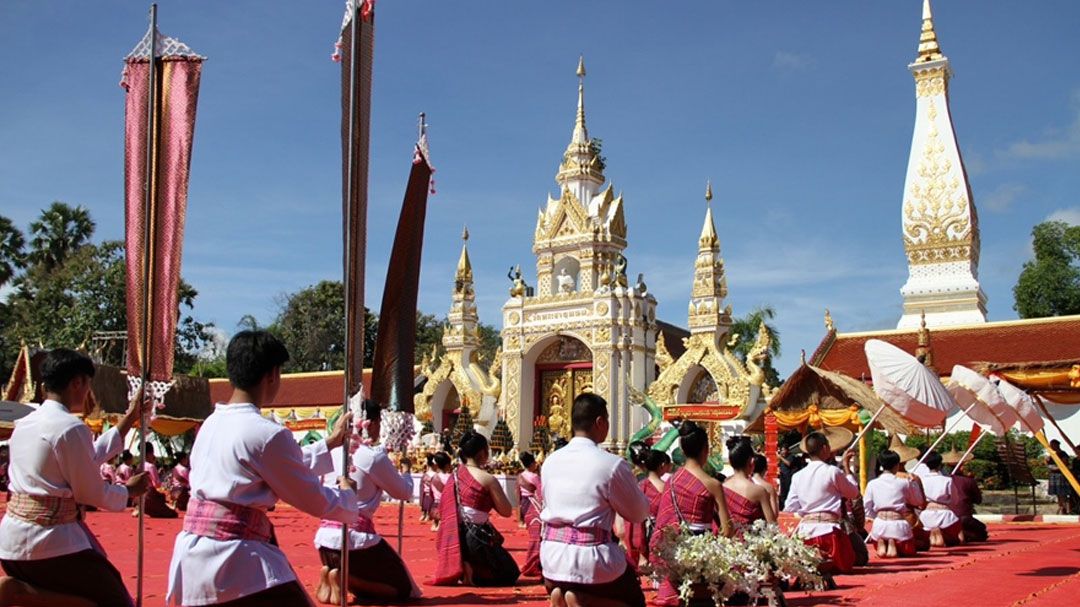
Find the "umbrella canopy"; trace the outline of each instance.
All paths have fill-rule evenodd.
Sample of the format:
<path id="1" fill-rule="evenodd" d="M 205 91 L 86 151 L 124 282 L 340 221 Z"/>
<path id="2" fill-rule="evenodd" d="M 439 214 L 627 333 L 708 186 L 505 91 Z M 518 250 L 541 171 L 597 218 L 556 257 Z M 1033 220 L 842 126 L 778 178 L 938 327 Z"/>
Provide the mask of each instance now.
<path id="1" fill-rule="evenodd" d="M 1034 433 L 1039 431 L 1043 428 L 1044 422 L 1031 396 L 1024 391 L 1002 378 L 998 383 L 997 387 L 1004 400 L 1008 405 L 1024 423 L 1028 430 Z"/>
<path id="2" fill-rule="evenodd" d="M 1015 414 L 1009 413 L 1010 409 L 997 389 L 990 380 L 976 372 L 961 365 L 954 365 L 947 389 L 955 399 L 959 407 L 970 419 L 997 436 L 1003 436 L 1016 420 Z M 1006 419 L 999 418 L 999 412 L 1006 414 Z"/>
<path id="3" fill-rule="evenodd" d="M 888 406 L 913 424 L 923 427 L 940 426 L 956 403 L 937 375 L 912 355 L 886 342 L 879 340 L 868 340 L 864 347 L 873 382 L 874 390 Z"/>

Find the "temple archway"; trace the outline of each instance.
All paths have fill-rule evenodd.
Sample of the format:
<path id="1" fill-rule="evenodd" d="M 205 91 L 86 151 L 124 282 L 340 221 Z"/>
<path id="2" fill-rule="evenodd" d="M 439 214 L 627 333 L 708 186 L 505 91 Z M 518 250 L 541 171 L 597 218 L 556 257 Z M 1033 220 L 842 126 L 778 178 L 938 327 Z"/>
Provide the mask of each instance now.
<path id="1" fill-rule="evenodd" d="M 461 405 L 460 395 L 452 382 L 447 378 L 438 384 L 431 399 L 431 419 L 435 432 L 440 432 L 445 428 L 452 428 L 460 411 Z"/>
<path id="2" fill-rule="evenodd" d="M 522 386 L 522 399 L 520 425 L 522 444 L 529 446 L 537 424 L 544 424 L 550 433 L 570 437 L 570 410 L 573 399 L 578 393 L 593 390 L 593 353 L 583 340 L 571 334 L 556 334 L 537 341 L 526 354 L 523 361 Z"/>

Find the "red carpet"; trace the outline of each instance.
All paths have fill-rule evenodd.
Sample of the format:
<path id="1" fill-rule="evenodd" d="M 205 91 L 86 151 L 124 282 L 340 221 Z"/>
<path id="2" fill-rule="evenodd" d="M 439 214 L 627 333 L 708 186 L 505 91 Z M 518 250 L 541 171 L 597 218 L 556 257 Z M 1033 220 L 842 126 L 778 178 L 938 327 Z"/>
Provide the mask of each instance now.
<path id="1" fill-rule="evenodd" d="M 838 590 L 808 595 L 796 592 L 786 595 L 790 606 L 870 604 L 883 607 L 916 605 L 1072 605 L 1080 591 L 1080 526 L 1029 524 L 991 524 L 992 542 L 922 553 L 918 557 L 891 561 L 877 561 L 849 576 L 838 577 Z M 404 556 L 425 594 L 420 605 L 458 606 L 487 605 L 546 605 L 546 597 L 536 580 L 525 580 L 513 589 L 477 589 L 427 586 L 425 582 L 435 566 L 434 534 L 416 521 L 418 509 L 411 505 L 406 508 L 405 545 Z M 272 514 L 281 546 L 286 551 L 303 582 L 312 594 L 320 565 L 311 541 L 317 521 L 286 506 Z M 128 582 L 134 590 L 136 563 L 136 524 L 130 514 L 100 513 L 90 513 L 87 520 Z M 146 606 L 164 605 L 168 563 L 171 556 L 173 538 L 181 525 L 179 520 L 150 520 L 146 532 Z M 506 536 L 509 550 L 522 563 L 528 538 L 512 521 L 501 520 L 496 523 Z M 376 524 L 390 536 L 396 528 L 397 506 L 385 505 L 380 511 Z"/>

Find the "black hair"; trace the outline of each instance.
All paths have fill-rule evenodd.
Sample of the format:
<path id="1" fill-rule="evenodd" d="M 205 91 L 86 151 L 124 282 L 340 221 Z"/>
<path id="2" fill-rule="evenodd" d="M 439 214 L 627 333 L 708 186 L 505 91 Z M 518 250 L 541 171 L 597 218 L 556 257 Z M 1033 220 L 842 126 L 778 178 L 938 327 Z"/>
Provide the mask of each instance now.
<path id="1" fill-rule="evenodd" d="M 679 427 L 680 447 L 687 458 L 697 459 L 705 450 L 708 445 L 708 435 L 704 428 L 693 421 L 683 421 Z"/>
<path id="2" fill-rule="evenodd" d="M 361 406 L 361 409 L 365 420 L 368 420 L 372 422 L 377 422 L 381 421 L 382 408 L 377 401 L 369 399 L 364 399 Z"/>
<path id="3" fill-rule="evenodd" d="M 806 455 L 817 456 L 828 444 L 828 439 L 823 433 L 815 431 L 810 433 L 805 437 Z"/>
<path id="4" fill-rule="evenodd" d="M 607 401 L 599 395 L 585 392 L 578 395 L 573 402 L 571 418 L 572 424 L 572 428 L 576 433 L 577 431 L 586 432 L 592 430 L 596 419 L 600 417 L 608 418 Z"/>
<path id="5" fill-rule="evenodd" d="M 768 461 L 766 457 L 759 453 L 755 453 L 753 457 L 754 463 L 753 474 L 766 474 L 768 467 Z"/>
<path id="6" fill-rule="evenodd" d="M 246 330 L 238 333 L 230 340 L 226 355 L 227 373 L 231 384 L 237 389 L 246 390 L 256 387 L 265 376 L 289 361 L 290 357 L 287 349 L 281 341 L 269 332 L 261 330 L 256 331 Z"/>
<path id="7" fill-rule="evenodd" d="M 536 460 L 534 456 L 529 452 L 527 451 L 520 454 L 519 459 L 523 467 L 528 468 L 534 464 Z"/>
<path id="8" fill-rule="evenodd" d="M 744 470 L 752 461 L 754 454 L 755 456 L 750 438 L 746 436 L 733 436 L 727 440 L 726 445 L 728 449 L 728 460 L 734 470 Z"/>
<path id="9" fill-rule="evenodd" d="M 155 452 L 154 447 L 152 443 L 145 443 L 145 453 L 151 455 L 155 454 Z"/>
<path id="10" fill-rule="evenodd" d="M 643 468 L 645 468 L 645 458 L 649 450 L 648 445 L 643 441 L 632 441 L 628 446 L 628 451 L 631 463 Z"/>
<path id="11" fill-rule="evenodd" d="M 643 467 L 650 472 L 654 472 L 659 470 L 663 466 L 671 462 L 671 458 L 665 452 L 649 448 L 643 455 Z"/>
<path id="12" fill-rule="evenodd" d="M 899 467 L 901 458 L 899 454 L 891 450 L 886 449 L 880 453 L 877 458 L 877 461 L 883 470 L 890 471 L 894 471 Z"/>
<path id="13" fill-rule="evenodd" d="M 451 463 L 451 457 L 445 452 L 441 451 L 434 454 L 433 459 L 434 464 L 441 470 L 445 471 L 450 467 Z"/>
<path id="14" fill-rule="evenodd" d="M 67 388 L 73 379 L 80 376 L 93 378 L 95 374 L 95 367 L 90 358 L 74 350 L 63 348 L 57 348 L 47 354 L 41 366 L 41 381 L 47 391 L 55 393 L 61 392 Z"/>
<path id="15" fill-rule="evenodd" d="M 129 462 L 133 460 L 133 455 L 129 450 L 124 450 L 120 456 L 121 462 Z"/>
<path id="16" fill-rule="evenodd" d="M 553 442 L 553 451 L 556 451 L 566 446 L 568 443 L 567 439 L 561 436 L 557 436 Z"/>
<path id="17" fill-rule="evenodd" d="M 463 463 L 466 459 L 476 457 L 479 453 L 488 448 L 488 441 L 483 435 L 474 430 L 469 430 L 464 433 L 459 442 L 459 458 Z"/>
<path id="18" fill-rule="evenodd" d="M 434 465 L 435 461 L 435 454 L 429 453 L 427 454 L 426 455 L 426 463 L 429 467 Z"/>
<path id="19" fill-rule="evenodd" d="M 939 471 L 942 465 L 942 455 L 936 451 L 931 451 L 924 458 L 923 462 L 931 471 Z"/>

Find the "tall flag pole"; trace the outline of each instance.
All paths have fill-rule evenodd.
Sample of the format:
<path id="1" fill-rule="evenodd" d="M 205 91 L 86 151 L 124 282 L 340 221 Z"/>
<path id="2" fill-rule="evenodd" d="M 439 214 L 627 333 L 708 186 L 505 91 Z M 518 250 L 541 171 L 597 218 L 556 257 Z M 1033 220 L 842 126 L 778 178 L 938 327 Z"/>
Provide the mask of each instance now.
<path id="1" fill-rule="evenodd" d="M 370 117 L 374 24 L 374 0 L 347 0 L 341 33 L 333 59 L 341 62 L 341 118 L 343 194 L 343 277 L 346 339 L 342 415 L 347 414 L 352 400 L 361 401 L 364 352 L 364 271 L 366 244 L 367 193 L 370 134 Z M 346 525 L 342 529 L 339 577 L 341 607 L 348 603 L 349 555 L 349 529 Z M 342 451 L 342 471 L 347 476 L 351 466 L 350 433 L 346 433 Z"/>
<path id="2" fill-rule="evenodd" d="M 126 295 L 129 398 L 141 390 L 160 407 L 172 381 L 182 247 L 197 99 L 203 59 L 180 41 L 160 35 L 157 29 L 157 4 L 151 4 L 149 31 L 126 58 L 121 84 L 126 91 L 125 128 L 125 185 Z M 138 534 L 136 603 L 141 607 L 143 600 L 144 556 L 144 516 L 145 496 L 140 499 Z M 148 419 L 142 414 L 139 425 L 141 461 L 145 461 Z"/>
<path id="3" fill-rule="evenodd" d="M 428 194 L 434 191 L 432 177 L 434 170 L 430 164 L 425 115 L 419 115 L 418 138 L 413 155 L 412 164 L 390 258 L 380 311 L 371 382 L 372 399 L 391 410 L 383 415 L 382 434 L 383 444 L 387 451 L 405 453 L 413 436 L 414 418 L 415 328 L 424 231 Z M 397 548 L 400 556 L 403 549 L 404 500 L 399 503 Z"/>

